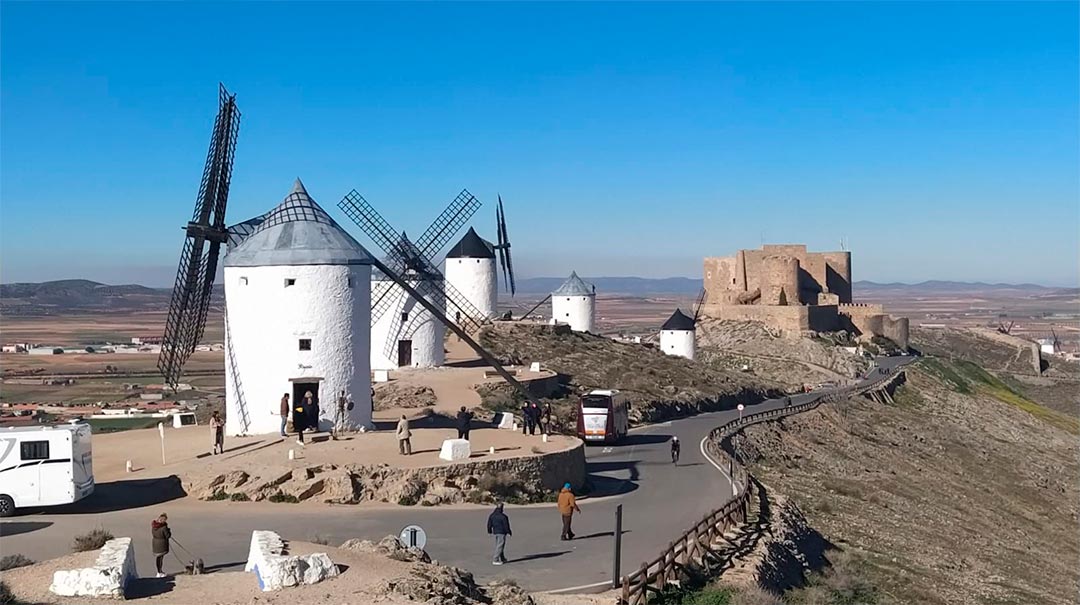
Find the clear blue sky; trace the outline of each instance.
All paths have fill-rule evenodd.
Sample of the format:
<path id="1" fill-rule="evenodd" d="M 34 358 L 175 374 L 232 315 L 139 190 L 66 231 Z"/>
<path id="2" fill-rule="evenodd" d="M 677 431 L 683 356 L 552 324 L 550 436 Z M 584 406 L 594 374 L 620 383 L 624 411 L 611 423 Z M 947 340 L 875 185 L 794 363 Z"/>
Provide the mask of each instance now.
<path id="1" fill-rule="evenodd" d="M 299 175 L 317 200 L 344 223 L 335 203 L 354 186 L 394 224 L 418 233 L 463 186 L 485 202 L 475 226 L 492 239 L 496 192 L 505 199 L 516 263 L 522 276 L 565 275 L 573 268 L 585 275 L 700 276 L 702 255 L 723 255 L 766 242 L 804 242 L 815 249 L 836 249 L 844 236 L 853 252 L 855 277 L 880 281 L 946 279 L 1077 284 L 1080 228 L 1078 3 L 577 4 L 3 3 L 1 24 L 0 254 L 3 282 L 85 277 L 113 282 L 169 284 L 201 175 L 220 79 L 236 92 L 243 116 L 229 208 L 230 223 L 261 213 L 278 203 Z"/>

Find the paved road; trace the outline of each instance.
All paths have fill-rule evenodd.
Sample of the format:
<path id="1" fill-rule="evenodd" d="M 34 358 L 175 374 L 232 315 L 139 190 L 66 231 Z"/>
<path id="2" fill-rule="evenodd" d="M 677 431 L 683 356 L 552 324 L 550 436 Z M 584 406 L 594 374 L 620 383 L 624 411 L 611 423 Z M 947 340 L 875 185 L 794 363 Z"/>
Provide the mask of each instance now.
<path id="1" fill-rule="evenodd" d="M 704 455 L 700 444 L 712 428 L 738 416 L 738 411 L 728 410 L 642 427 L 617 447 L 588 447 L 587 456 L 590 475 L 611 496 L 580 500 L 583 513 L 575 518 L 575 541 L 559 541 L 560 519 L 553 505 L 507 506 L 514 533 L 508 544 L 509 566 L 490 566 L 491 538 L 484 532 L 488 507 L 433 508 L 385 506 L 334 506 L 318 504 L 216 503 L 182 500 L 159 505 L 96 513 L 36 514 L 22 516 L 0 522 L 0 553 L 22 553 L 38 561 L 68 553 L 72 537 L 97 525 L 134 538 L 139 570 L 144 576 L 153 573 L 148 524 L 159 510 L 168 511 L 175 538 L 215 568 L 242 568 L 252 529 L 273 529 L 287 539 L 310 540 L 317 534 L 334 544 L 356 537 L 376 540 L 413 522 L 423 526 L 429 537 L 427 549 L 433 558 L 474 571 L 480 581 L 511 577 L 530 590 L 551 590 L 594 585 L 611 580 L 615 506 L 624 505 L 623 563 L 625 571 L 655 557 L 671 540 L 730 496 L 730 482 Z M 676 466 L 669 461 L 669 439 L 676 434 L 683 443 L 681 462 Z M 784 406 L 781 400 L 771 400 L 745 408 L 748 413 Z M 912 358 L 881 358 L 878 365 L 890 371 Z M 794 403 L 802 403 L 839 388 L 791 397 Z M 177 571 L 180 565 L 174 557 L 166 563 L 168 571 Z M 873 369 L 871 379 L 879 377 Z"/>

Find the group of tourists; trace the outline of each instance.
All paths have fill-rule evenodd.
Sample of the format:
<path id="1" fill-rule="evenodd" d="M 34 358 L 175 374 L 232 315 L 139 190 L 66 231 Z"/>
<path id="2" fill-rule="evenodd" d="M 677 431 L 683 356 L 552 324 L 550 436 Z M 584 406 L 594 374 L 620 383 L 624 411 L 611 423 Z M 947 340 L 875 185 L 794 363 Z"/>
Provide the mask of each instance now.
<path id="1" fill-rule="evenodd" d="M 487 522 L 487 532 L 494 537 L 494 549 L 492 564 L 498 566 L 507 563 L 505 552 L 508 537 L 512 535 L 509 518 L 504 509 L 504 504 L 500 502 L 496 504 L 495 508 L 489 516 Z M 573 540 L 575 536 L 572 530 L 573 515 L 581 513 L 570 483 L 565 483 L 559 493 L 557 501 L 557 507 L 561 520 L 561 527 L 560 540 L 566 541 Z"/>
<path id="2" fill-rule="evenodd" d="M 503 502 L 498 502 L 487 520 L 487 533 L 494 537 L 493 565 L 499 566 L 508 562 L 505 552 L 508 538 L 512 535 L 510 520 L 505 511 Z M 151 551 L 154 555 L 157 578 L 166 578 L 163 565 L 166 555 L 170 553 L 170 545 L 173 540 L 166 513 L 162 513 L 151 521 Z M 582 513 L 570 484 L 566 482 L 558 494 L 557 507 L 561 521 L 560 540 L 567 541 L 575 538 L 572 528 L 573 515 Z M 403 418 L 407 431 L 407 419 Z"/>
<path id="3" fill-rule="evenodd" d="M 537 428 L 543 434 L 549 434 L 552 428 L 551 422 L 552 418 L 552 411 L 550 403 L 545 404 L 542 408 L 531 402 L 524 405 L 521 410 L 523 419 L 522 428 L 523 434 L 535 435 Z"/>

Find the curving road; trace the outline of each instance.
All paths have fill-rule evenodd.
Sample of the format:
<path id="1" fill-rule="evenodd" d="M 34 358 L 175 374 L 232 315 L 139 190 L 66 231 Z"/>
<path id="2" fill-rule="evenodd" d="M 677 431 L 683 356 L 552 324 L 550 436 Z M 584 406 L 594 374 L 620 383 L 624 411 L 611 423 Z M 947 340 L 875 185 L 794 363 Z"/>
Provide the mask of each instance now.
<path id="1" fill-rule="evenodd" d="M 632 432 L 625 443 L 612 447 L 589 447 L 587 453 L 589 473 L 601 492 L 613 495 L 579 500 L 583 513 L 575 518 L 575 541 L 559 541 L 560 519 L 553 505 L 507 506 L 514 533 L 507 546 L 508 566 L 490 566 L 491 540 L 485 531 L 488 507 L 426 508 L 422 507 L 298 505 L 259 503 L 212 503 L 184 500 L 154 506 L 96 513 L 28 514 L 0 522 L 0 553 L 21 553 L 38 561 L 68 553 L 73 536 L 98 526 L 134 538 L 139 571 L 148 576 L 153 570 L 148 524 L 160 509 L 168 511 L 175 538 L 214 569 L 243 568 L 252 529 L 274 529 L 287 539 L 310 540 L 317 535 L 334 544 L 356 537 L 376 540 L 413 523 L 423 526 L 428 536 L 427 550 L 434 559 L 468 569 L 482 581 L 511 577 L 528 590 L 600 590 L 611 579 L 615 508 L 624 505 L 623 570 L 632 569 L 655 557 L 669 542 L 731 495 L 730 485 L 719 468 L 704 455 L 701 444 L 711 429 L 738 416 L 737 410 L 727 410 L 643 427 Z M 793 403 L 804 403 L 826 394 L 854 389 L 852 385 L 792 396 Z M 913 359 L 909 357 L 878 358 L 878 367 L 890 373 Z M 683 443 L 680 464 L 670 464 L 669 439 L 675 434 Z M 775 398 L 746 408 L 745 414 L 784 406 L 784 402 Z M 166 563 L 166 571 L 180 569 L 175 557 Z M 880 377 L 875 368 L 860 385 Z"/>

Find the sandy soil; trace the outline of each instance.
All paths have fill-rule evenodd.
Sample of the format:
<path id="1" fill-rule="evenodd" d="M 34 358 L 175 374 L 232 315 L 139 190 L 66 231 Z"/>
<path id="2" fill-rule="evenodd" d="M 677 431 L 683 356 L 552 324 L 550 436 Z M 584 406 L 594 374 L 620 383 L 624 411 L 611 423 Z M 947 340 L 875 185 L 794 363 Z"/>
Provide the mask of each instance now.
<path id="1" fill-rule="evenodd" d="M 212 435 L 208 427 L 185 427 L 165 430 L 166 465 L 161 464 L 161 446 L 157 429 L 135 430 L 94 436 L 94 472 L 98 483 L 127 479 L 138 479 L 176 475 L 187 484 L 186 477 L 268 465 L 280 466 L 288 461 L 288 450 L 294 450 L 296 467 L 330 463 L 386 464 L 397 467 L 408 468 L 447 465 L 451 463 L 440 460 L 438 454 L 443 440 L 457 437 L 454 428 L 415 428 L 412 436 L 413 456 L 400 456 L 393 430 L 351 434 L 338 441 L 330 441 L 327 435 L 307 436 L 308 445 L 300 448 L 292 438 L 284 439 L 277 436 L 233 437 L 226 439 L 226 454 L 211 457 Z M 539 436 L 527 436 L 515 431 L 476 427 L 469 436 L 474 448 L 474 459 L 505 458 L 557 451 L 575 446 L 577 439 L 553 434 L 545 444 Z M 130 459 L 137 471 L 127 474 L 126 463 Z M 497 448 L 494 454 L 488 453 L 491 447 Z"/>
<path id="2" fill-rule="evenodd" d="M 241 572 L 218 572 L 195 576 L 181 575 L 159 579 L 143 577 L 130 586 L 127 602 L 187 605 L 218 605 L 248 603 L 294 605 L 324 605 L 328 603 L 368 603 L 376 601 L 389 604 L 410 603 L 404 597 L 387 594 L 380 589 L 387 580 L 407 574 L 408 564 L 373 554 L 300 542 L 289 542 L 289 554 L 328 553 L 334 562 L 345 568 L 340 576 L 315 585 L 298 587 L 275 592 L 263 592 L 258 589 L 254 574 Z M 92 566 L 98 551 L 70 555 L 31 566 L 4 572 L 4 578 L 19 599 L 31 603 L 66 605 L 85 604 L 86 598 L 61 598 L 47 591 L 55 570 Z M 142 576 L 151 575 L 154 569 L 139 569 Z"/>

